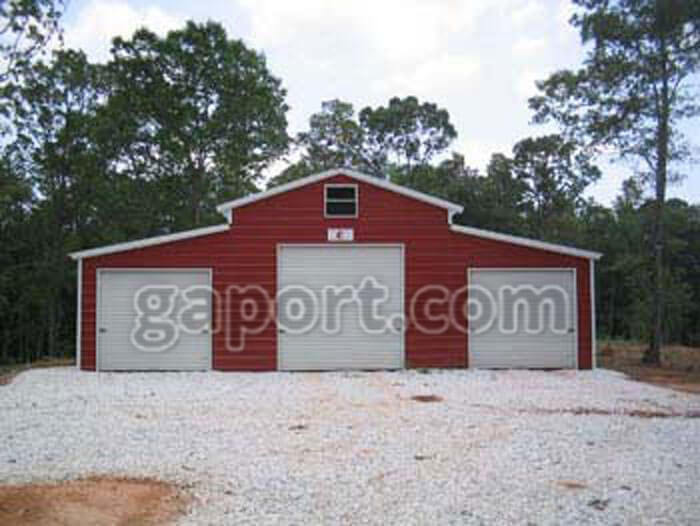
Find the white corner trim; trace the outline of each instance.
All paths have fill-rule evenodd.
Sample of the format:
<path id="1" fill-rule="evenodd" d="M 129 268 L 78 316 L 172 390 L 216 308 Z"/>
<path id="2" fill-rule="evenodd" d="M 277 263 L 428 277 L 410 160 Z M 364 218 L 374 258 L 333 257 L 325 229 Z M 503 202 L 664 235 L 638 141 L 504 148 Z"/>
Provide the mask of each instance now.
<path id="1" fill-rule="evenodd" d="M 458 233 L 480 237 L 527 247 L 558 253 L 595 260 L 599 259 L 602 255 L 601 253 L 536 240 L 470 227 L 455 225 L 451 225 L 450 229 Z"/>
<path id="2" fill-rule="evenodd" d="M 462 206 L 394 183 L 358 172 L 351 169 L 335 168 L 315 174 L 275 187 L 271 189 L 221 204 L 217 206 L 217 211 L 222 213 L 283 193 L 338 175 L 343 175 L 417 200 L 458 213 L 464 211 Z"/>
<path id="3" fill-rule="evenodd" d="M 68 255 L 75 260 L 131 250 L 192 238 L 223 232 L 230 228 L 230 224 L 223 224 L 189 230 L 171 234 L 159 236 L 121 243 L 74 252 Z"/>
<path id="4" fill-rule="evenodd" d="M 81 350 L 82 328 L 82 294 L 83 282 L 82 278 L 83 262 L 81 258 L 77 262 L 77 298 L 76 302 L 77 306 L 76 317 L 76 367 L 79 371 L 81 368 Z"/>
<path id="5" fill-rule="evenodd" d="M 591 259 L 589 262 L 590 275 L 589 273 L 590 287 L 591 329 L 591 344 L 592 360 L 591 364 L 593 369 L 597 368 L 597 343 L 596 320 L 595 282 L 595 260 Z"/>

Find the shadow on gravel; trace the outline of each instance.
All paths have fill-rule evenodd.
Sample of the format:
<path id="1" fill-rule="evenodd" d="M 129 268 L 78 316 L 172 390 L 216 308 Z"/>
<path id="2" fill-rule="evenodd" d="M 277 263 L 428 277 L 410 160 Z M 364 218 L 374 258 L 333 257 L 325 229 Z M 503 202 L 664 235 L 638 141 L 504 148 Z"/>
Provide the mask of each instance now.
<path id="1" fill-rule="evenodd" d="M 700 418 L 700 411 L 687 411 L 683 412 L 659 410 L 629 409 L 610 410 L 606 409 L 581 407 L 556 409 L 544 408 L 505 409 L 484 404 L 471 404 L 472 407 L 477 407 L 506 413 L 510 413 L 538 415 L 553 415 L 600 416 L 625 416 L 639 418 L 672 418 L 691 419 Z"/>
<path id="2" fill-rule="evenodd" d="M 5 386 L 10 384 L 16 376 L 25 371 L 36 368 L 45 368 L 75 366 L 75 363 L 73 359 L 55 358 L 57 359 L 47 359 L 34 362 L 28 364 L 6 365 L 0 365 L 0 386 Z"/>
<path id="3" fill-rule="evenodd" d="M 550 414 L 554 415 L 559 414 L 586 415 L 623 416 L 642 418 L 700 418 L 700 411 L 676 412 L 669 411 L 647 410 L 636 409 L 628 410 L 608 410 L 596 408 L 591 408 L 580 407 L 569 409 L 545 409 L 539 408 L 518 410 L 519 413 L 530 414 Z"/>

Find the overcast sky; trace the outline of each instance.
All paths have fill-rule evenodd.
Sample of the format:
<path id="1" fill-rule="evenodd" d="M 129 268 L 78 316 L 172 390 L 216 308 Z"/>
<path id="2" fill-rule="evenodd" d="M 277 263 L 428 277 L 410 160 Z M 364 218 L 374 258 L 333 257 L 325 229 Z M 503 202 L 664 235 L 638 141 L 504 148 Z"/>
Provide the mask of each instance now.
<path id="1" fill-rule="evenodd" d="M 83 49 L 92 60 L 106 60 L 112 36 L 129 36 L 141 25 L 161 34 L 183 25 L 187 19 L 220 21 L 226 28 L 230 37 L 243 39 L 247 45 L 265 53 L 272 73 L 281 79 L 288 92 L 290 134 L 305 128 L 310 115 L 320 109 L 321 101 L 337 98 L 353 103 L 356 109 L 386 103 L 390 97 L 413 95 L 447 108 L 460 136 L 452 147 L 465 155 L 469 164 L 483 169 L 493 152 L 510 153 L 513 144 L 521 138 L 546 132 L 543 128 L 529 125 L 528 97 L 535 93 L 534 81 L 562 67 L 575 67 L 583 56 L 577 33 L 566 23 L 571 13 L 568 0 L 423 0 L 351 0 L 345 1 L 307 0 L 174 0 L 70 0 L 64 23 L 66 45 Z M 618 192 L 623 178 L 631 172 L 628 166 L 605 167 L 605 177 L 587 192 L 608 205 Z M 670 194 L 700 203 L 700 178 L 688 169 L 689 177 Z M 687 129 L 700 146 L 700 126 L 696 122 Z"/>

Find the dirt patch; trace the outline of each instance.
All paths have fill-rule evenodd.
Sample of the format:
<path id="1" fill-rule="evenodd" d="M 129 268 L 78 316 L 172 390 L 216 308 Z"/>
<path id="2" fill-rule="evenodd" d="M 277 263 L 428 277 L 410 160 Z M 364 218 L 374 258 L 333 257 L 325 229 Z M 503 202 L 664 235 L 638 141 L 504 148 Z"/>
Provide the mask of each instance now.
<path id="1" fill-rule="evenodd" d="M 109 526 L 148 526 L 169 524 L 186 509 L 189 499 L 174 486 L 165 482 L 149 479 L 95 477 L 55 484 L 33 484 L 0 486 L 0 525 L 50 526 L 71 526 L 76 525 Z"/>
<path id="2" fill-rule="evenodd" d="M 442 402 L 444 399 L 438 395 L 431 394 L 427 395 L 416 395 L 411 397 L 412 400 L 419 402 L 425 403 L 429 403 Z"/>
<path id="3" fill-rule="evenodd" d="M 587 484 L 578 481 L 570 480 L 562 480 L 557 482 L 558 485 L 564 488 L 571 490 L 580 490 L 588 488 Z"/>
<path id="4" fill-rule="evenodd" d="M 606 367 L 612 367 L 632 365 L 640 365 L 647 344 L 643 343 L 612 341 L 600 342 L 598 356 L 600 365 Z M 677 345 L 669 345 L 662 348 L 661 357 L 661 368 L 668 370 L 673 370 L 687 372 L 700 372 L 700 348 Z"/>
<path id="5" fill-rule="evenodd" d="M 667 346 L 662 349 L 661 358 L 661 366 L 649 366 L 640 364 L 646 345 L 626 342 L 609 342 L 601 345 L 598 360 L 599 366 L 620 371 L 628 375 L 634 380 L 644 382 L 685 392 L 700 394 L 700 348 L 694 348 L 679 346 Z"/>
<path id="6" fill-rule="evenodd" d="M 665 387 L 689 393 L 700 394 L 700 372 L 686 372 L 675 370 L 671 370 L 660 367 L 643 366 L 640 365 L 636 366 L 620 366 L 615 369 L 626 374 L 634 380 L 653 384 L 658 386 Z"/>
<path id="7" fill-rule="evenodd" d="M 57 358 L 38 361 L 30 364 L 12 365 L 0 365 L 0 386 L 9 385 L 16 376 L 23 372 L 33 368 L 41 368 L 56 367 L 75 366 L 75 362 L 73 359 L 65 358 Z"/>

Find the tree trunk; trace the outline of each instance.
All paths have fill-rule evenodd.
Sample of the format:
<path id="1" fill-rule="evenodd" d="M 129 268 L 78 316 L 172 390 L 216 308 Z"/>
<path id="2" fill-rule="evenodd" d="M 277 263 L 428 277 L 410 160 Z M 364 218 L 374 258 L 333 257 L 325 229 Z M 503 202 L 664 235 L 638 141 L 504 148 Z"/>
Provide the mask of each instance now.
<path id="1" fill-rule="evenodd" d="M 616 334 L 615 319 L 616 293 L 616 286 L 614 283 L 610 290 L 610 299 L 608 309 L 608 334 L 611 338 Z"/>
<path id="2" fill-rule="evenodd" d="M 653 365 L 661 365 L 661 350 L 663 343 L 664 300 L 663 287 L 664 212 L 666 191 L 668 158 L 670 137 L 669 128 L 670 105 L 666 55 L 661 65 L 663 73 L 658 115 L 657 148 L 657 157 L 655 179 L 655 201 L 653 235 L 653 255 L 654 259 L 653 294 L 652 298 L 653 306 L 651 342 L 642 359 L 643 363 Z"/>
<path id="3" fill-rule="evenodd" d="M 659 365 L 661 360 L 661 349 L 663 342 L 663 327 L 664 305 L 663 282 L 663 258 L 664 236 L 663 221 L 665 198 L 665 174 L 662 176 L 657 173 L 656 182 L 657 187 L 653 231 L 653 254 L 654 258 L 653 277 L 653 312 L 651 338 L 650 344 L 643 357 L 643 362 L 647 364 Z"/>

